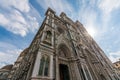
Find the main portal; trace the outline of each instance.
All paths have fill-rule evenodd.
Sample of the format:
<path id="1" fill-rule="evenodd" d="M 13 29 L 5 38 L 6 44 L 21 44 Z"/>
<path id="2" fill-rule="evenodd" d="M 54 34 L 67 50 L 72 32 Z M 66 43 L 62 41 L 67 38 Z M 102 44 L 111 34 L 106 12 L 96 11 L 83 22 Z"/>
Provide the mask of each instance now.
<path id="1" fill-rule="evenodd" d="M 60 80 L 70 80 L 69 74 L 69 70 L 67 65 L 63 64 L 59 64 L 59 68 L 60 76 Z"/>

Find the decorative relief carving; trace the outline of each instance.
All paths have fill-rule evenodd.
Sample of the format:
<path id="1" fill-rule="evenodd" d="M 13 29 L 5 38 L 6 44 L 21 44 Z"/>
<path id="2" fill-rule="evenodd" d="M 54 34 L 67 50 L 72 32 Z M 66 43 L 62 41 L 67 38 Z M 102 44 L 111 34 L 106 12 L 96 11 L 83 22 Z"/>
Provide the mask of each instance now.
<path id="1" fill-rule="evenodd" d="M 64 57 L 65 58 L 66 57 L 66 53 L 60 49 L 59 50 L 59 55 L 60 57 Z"/>
<path id="2" fill-rule="evenodd" d="M 48 21 L 48 25 L 52 26 L 52 18 L 49 18 Z"/>

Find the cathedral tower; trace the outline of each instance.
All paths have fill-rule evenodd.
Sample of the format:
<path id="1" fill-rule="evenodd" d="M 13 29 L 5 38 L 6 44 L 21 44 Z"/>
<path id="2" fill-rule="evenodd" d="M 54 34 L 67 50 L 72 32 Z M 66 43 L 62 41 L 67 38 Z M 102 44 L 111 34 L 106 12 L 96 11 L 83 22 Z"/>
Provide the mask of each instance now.
<path id="1" fill-rule="evenodd" d="M 48 8 L 47 12 L 45 14 L 46 16 L 39 30 L 33 40 L 31 44 L 26 50 L 21 53 L 24 54 L 19 62 L 19 65 L 17 65 L 16 69 L 11 71 L 11 74 L 7 77 L 11 80 L 119 80 L 119 78 L 115 72 L 113 66 L 113 65 L 101 49 L 93 39 L 87 32 L 85 28 L 83 26 L 79 21 L 74 22 L 64 13 L 62 12 L 58 17 L 52 9 Z"/>

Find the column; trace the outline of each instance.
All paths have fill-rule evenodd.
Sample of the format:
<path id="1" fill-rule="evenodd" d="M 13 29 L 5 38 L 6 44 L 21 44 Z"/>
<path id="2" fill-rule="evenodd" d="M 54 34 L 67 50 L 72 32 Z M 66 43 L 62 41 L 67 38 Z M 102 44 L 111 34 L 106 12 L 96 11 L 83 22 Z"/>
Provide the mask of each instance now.
<path id="1" fill-rule="evenodd" d="M 50 78 L 53 79 L 53 71 L 54 73 L 53 68 L 54 70 L 53 66 L 54 68 L 53 63 L 53 55 L 51 55 L 50 58 Z"/>
<path id="2" fill-rule="evenodd" d="M 41 52 L 38 52 L 37 57 L 35 63 L 36 64 L 32 66 L 34 66 L 33 70 L 32 77 L 36 77 L 38 74 L 40 63 L 41 56 Z"/>

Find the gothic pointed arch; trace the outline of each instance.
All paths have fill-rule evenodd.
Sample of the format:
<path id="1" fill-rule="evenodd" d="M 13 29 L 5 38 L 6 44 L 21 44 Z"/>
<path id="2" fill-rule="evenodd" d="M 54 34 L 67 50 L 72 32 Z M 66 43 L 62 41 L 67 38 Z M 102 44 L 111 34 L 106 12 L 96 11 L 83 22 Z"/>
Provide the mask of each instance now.
<path id="1" fill-rule="evenodd" d="M 60 45 L 59 43 L 58 50 L 58 56 L 60 57 L 67 58 L 71 56 L 71 52 L 69 48 L 68 46 L 67 48 L 67 45 L 63 43 L 61 43 Z"/>

